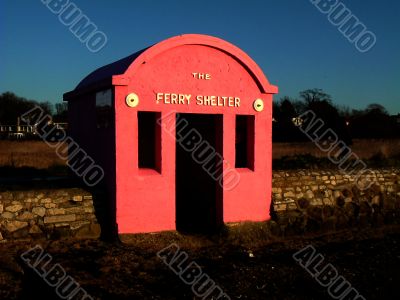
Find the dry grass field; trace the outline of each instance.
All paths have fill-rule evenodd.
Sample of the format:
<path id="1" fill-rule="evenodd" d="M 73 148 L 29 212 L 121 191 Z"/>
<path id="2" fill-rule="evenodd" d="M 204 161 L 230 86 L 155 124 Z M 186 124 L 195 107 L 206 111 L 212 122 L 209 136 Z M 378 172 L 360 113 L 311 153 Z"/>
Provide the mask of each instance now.
<path id="1" fill-rule="evenodd" d="M 16 167 L 14 168 L 29 167 L 39 169 L 46 169 L 59 166 L 65 166 L 66 162 L 57 156 L 53 148 L 49 147 L 45 142 L 39 141 L 8 141 L 2 140 L 0 143 L 0 167 Z"/>
<path id="2" fill-rule="evenodd" d="M 349 146 L 353 152 L 361 159 L 369 159 L 374 156 L 379 155 L 384 158 L 399 157 L 400 155 L 400 140 L 392 139 L 394 140 L 353 140 L 353 144 Z M 277 159 L 281 158 L 285 156 L 289 156 L 309 154 L 316 157 L 326 157 L 328 154 L 320 150 L 314 143 L 310 142 L 304 143 L 273 143 L 273 159 Z"/>
<path id="3" fill-rule="evenodd" d="M 27 167 L 39 169 L 46 169 L 56 167 L 66 167 L 66 162 L 58 157 L 53 149 L 45 143 L 41 141 L 8 141 L 2 140 L 0 143 L 0 167 L 14 167 L 16 168 Z M 379 154 L 381 158 L 400 157 L 400 140 L 355 140 L 351 146 L 352 151 L 362 159 L 368 159 Z M 308 154 L 317 157 L 327 157 L 327 153 L 322 152 L 317 146 L 310 142 L 305 143 L 273 143 L 273 159 L 279 159 L 286 156 L 291 156 Z"/>

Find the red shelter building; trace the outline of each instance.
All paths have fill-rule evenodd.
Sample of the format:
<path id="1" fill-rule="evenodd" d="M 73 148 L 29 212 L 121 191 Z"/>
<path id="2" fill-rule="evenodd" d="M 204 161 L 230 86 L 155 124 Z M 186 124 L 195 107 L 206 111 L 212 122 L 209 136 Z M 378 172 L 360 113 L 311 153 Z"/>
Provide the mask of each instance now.
<path id="1" fill-rule="evenodd" d="M 82 80 L 74 90 L 64 95 L 64 100 L 68 101 L 70 137 L 104 169 L 103 185 L 107 187 L 108 198 L 112 205 L 119 234 L 172 230 L 195 231 L 212 230 L 226 222 L 269 220 L 272 173 L 272 96 L 278 92 L 277 87 L 270 84 L 257 64 L 239 48 L 223 40 L 210 36 L 191 34 L 173 37 L 95 71 Z"/>

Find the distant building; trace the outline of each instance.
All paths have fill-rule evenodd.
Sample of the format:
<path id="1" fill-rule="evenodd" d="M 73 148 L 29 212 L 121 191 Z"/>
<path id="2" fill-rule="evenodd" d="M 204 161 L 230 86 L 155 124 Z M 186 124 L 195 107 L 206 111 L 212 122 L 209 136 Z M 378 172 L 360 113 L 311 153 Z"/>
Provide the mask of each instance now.
<path id="1" fill-rule="evenodd" d="M 16 139 L 35 138 L 38 136 L 37 133 L 37 124 L 33 125 L 4 125 L 0 124 L 0 139 Z M 52 122 L 54 123 L 50 123 L 58 130 L 61 130 L 66 131 L 68 128 L 68 123 L 58 123 Z"/>

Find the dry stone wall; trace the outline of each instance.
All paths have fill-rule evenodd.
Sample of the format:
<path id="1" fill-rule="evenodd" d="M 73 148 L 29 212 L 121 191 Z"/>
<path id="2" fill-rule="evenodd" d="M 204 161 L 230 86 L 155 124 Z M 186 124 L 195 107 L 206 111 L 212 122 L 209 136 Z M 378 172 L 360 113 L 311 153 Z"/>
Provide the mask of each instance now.
<path id="1" fill-rule="evenodd" d="M 274 171 L 273 175 L 272 204 L 272 224 L 277 234 L 299 234 L 311 231 L 335 230 L 343 228 L 353 228 L 369 226 L 378 226 L 386 224 L 400 224 L 400 169 L 384 169 L 380 170 L 373 170 L 361 179 L 374 182 L 368 189 L 360 189 L 351 176 L 341 174 L 336 170 L 329 170 L 313 171 L 307 170 L 285 171 Z"/>
<path id="2" fill-rule="evenodd" d="M 94 209 L 92 195 L 88 192 L 84 190 L 75 188 L 63 189 L 10 191 L 0 192 L 0 240 L 8 239 L 35 238 L 46 238 L 51 239 L 63 237 L 98 237 L 100 234 L 100 228 L 98 224 Z"/>
<path id="3" fill-rule="evenodd" d="M 355 183 L 351 176 L 341 174 L 336 170 L 326 170 L 316 171 L 306 170 L 284 171 L 274 171 L 272 180 L 273 186 L 272 192 L 271 219 L 269 226 L 273 235 L 280 235 L 301 234 L 310 232 L 383 225 L 400 223 L 400 170 L 394 169 L 386 169 L 372 171 L 369 179 L 374 182 L 372 186 L 365 190 L 360 190 Z M 86 238 L 98 238 L 101 232 L 97 216 L 102 215 L 95 211 L 92 194 L 82 189 L 76 188 L 53 189 L 17 191 L 13 190 L 0 192 L 0 241 L 15 239 L 36 238 L 56 239 L 65 237 Z M 101 211 L 101 205 L 96 205 L 96 209 Z M 106 203 L 104 198 L 101 202 Z"/>

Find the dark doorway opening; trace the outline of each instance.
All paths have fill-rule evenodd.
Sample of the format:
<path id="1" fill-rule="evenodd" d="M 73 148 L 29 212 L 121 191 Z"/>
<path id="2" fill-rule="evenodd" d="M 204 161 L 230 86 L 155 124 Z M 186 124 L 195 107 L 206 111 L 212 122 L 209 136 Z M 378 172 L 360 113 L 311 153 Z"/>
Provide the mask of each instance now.
<path id="1" fill-rule="evenodd" d="M 222 152 L 222 115 L 190 114 L 178 114 L 176 121 L 176 225 L 178 231 L 190 233 L 213 233 L 223 224 L 222 201 L 222 171 L 223 165 Z"/>

